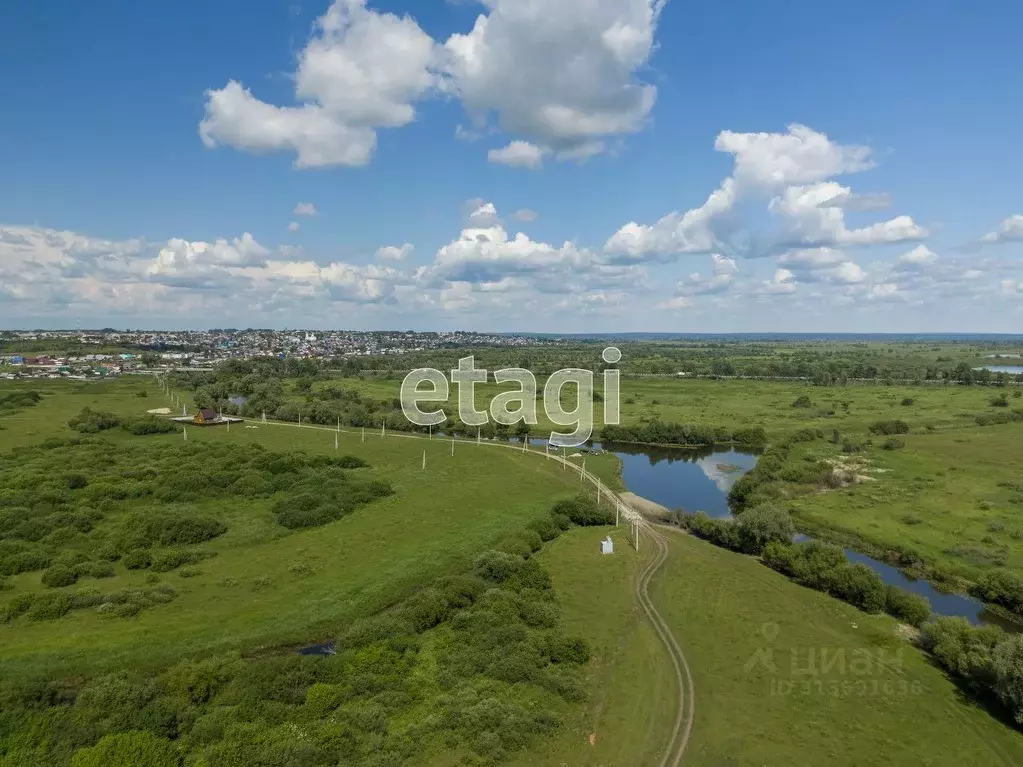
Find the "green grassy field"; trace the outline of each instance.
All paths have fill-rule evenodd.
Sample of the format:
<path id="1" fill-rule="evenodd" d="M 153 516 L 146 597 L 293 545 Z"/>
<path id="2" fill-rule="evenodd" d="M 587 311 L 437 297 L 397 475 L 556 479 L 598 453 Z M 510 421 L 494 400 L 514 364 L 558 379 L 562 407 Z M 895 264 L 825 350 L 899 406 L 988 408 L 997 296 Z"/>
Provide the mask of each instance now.
<path id="1" fill-rule="evenodd" d="M 55 621 L 17 622 L 0 630 L 0 671 L 6 678 L 82 676 L 119 668 L 153 670 L 188 656 L 239 649 L 253 652 L 332 636 L 355 619 L 390 605 L 433 577 L 466 568 L 473 556 L 579 488 L 577 477 L 558 463 L 499 446 L 457 442 L 417 439 L 374 432 L 340 434 L 338 453 L 363 457 L 372 468 L 358 470 L 391 483 L 396 493 L 325 526 L 289 533 L 273 523 L 267 502 L 214 501 L 199 506 L 227 522 L 228 533 L 203 545 L 218 555 L 197 565 L 194 577 L 163 574 L 181 596 L 129 620 L 111 620 L 80 610 Z M 687 764 L 744 766 L 965 765 L 983 767 L 1018 765 L 1023 757 L 1023 736 L 961 697 L 948 678 L 896 634 L 896 624 L 794 584 L 751 559 L 672 531 L 670 558 L 651 586 L 653 598 L 686 652 L 696 683 L 696 718 Z M 943 430 L 966 420 L 944 411 L 982 412 L 991 390 L 852 386 L 833 390 L 773 383 L 644 381 L 622 395 L 636 398 L 630 418 L 644 417 L 643 401 L 670 420 L 723 423 L 755 418 L 775 434 L 807 425 L 858 431 L 876 419 L 903 417 L 917 429 L 933 424 L 935 433 L 911 434 L 903 451 L 870 453 L 878 480 L 794 501 L 801 512 L 883 539 L 919 534 L 921 550 L 940 552 L 951 542 L 982 545 L 993 520 L 1000 520 L 1013 567 L 1018 565 L 1011 489 L 998 485 L 1013 480 L 1020 425 Z M 634 578 L 650 547 L 638 558 L 615 530 L 616 555 L 603 558 L 596 547 L 607 529 L 574 529 L 547 545 L 537 557 L 551 573 L 565 633 L 587 637 L 594 651 L 587 675 L 588 700 L 566 711 L 566 725 L 555 736 L 509 762 L 513 765 L 627 767 L 652 763 L 672 724 L 675 695 L 664 652 L 634 602 Z M 127 379 L 103 383 L 33 382 L 45 399 L 0 420 L 0 451 L 71 433 L 65 423 L 85 405 L 131 417 L 166 404 L 150 379 Z M 188 442 L 255 443 L 273 450 L 334 454 L 334 431 L 283 425 L 188 428 Z M 587 467 L 612 487 L 622 487 L 617 458 L 587 455 Z M 894 522 L 901 514 L 918 513 L 924 503 L 947 510 L 934 524 Z M 119 566 L 103 590 L 144 585 L 145 575 Z M 803 392 L 820 403 L 836 397 L 836 416 L 790 405 Z M 181 436 L 134 437 L 116 430 L 102 436 L 121 445 L 180 440 Z M 10 595 L 41 590 L 38 571 L 13 577 Z M 803 675 L 811 656 L 831 667 L 814 676 Z M 904 395 L 916 398 L 913 408 L 899 405 Z M 454 764 L 439 756 L 433 767 Z"/>
<path id="2" fill-rule="evenodd" d="M 671 556 L 650 589 L 654 600 L 685 651 L 696 683 L 696 716 L 686 764 L 742 766 L 781 765 L 796 767 L 879 765 L 1010 767 L 1023 759 L 1023 735 L 962 698 L 953 684 L 905 640 L 897 638 L 893 619 L 867 615 L 843 603 L 797 585 L 748 557 L 728 552 L 682 534 L 669 532 Z M 573 530 L 554 543 L 541 555 L 553 576 L 567 627 L 589 638 L 596 650 L 590 673 L 593 695 L 587 707 L 554 743 L 514 764 L 620 766 L 650 764 L 672 721 L 674 688 L 660 647 L 632 601 L 635 554 L 619 545 L 613 558 L 596 554 L 600 531 Z M 774 666 L 755 661 L 759 650 Z M 799 673 L 813 668 L 822 673 L 807 675 Z"/>
<path id="3" fill-rule="evenodd" d="M 623 378 L 621 386 L 621 424 L 635 424 L 656 418 L 669 422 L 738 426 L 762 426 L 774 437 L 805 427 L 861 433 L 874 421 L 897 418 L 907 421 L 914 430 L 943 429 L 974 425 L 974 415 L 992 411 L 989 402 L 994 390 L 981 386 L 849 384 L 845 386 L 819 387 L 800 382 L 651 378 Z M 399 396 L 400 379 L 347 378 L 317 383 L 313 388 L 341 385 L 378 400 L 389 400 Z M 478 408 L 488 407 L 494 396 L 514 387 L 488 383 L 476 386 Z M 542 403 L 538 401 L 538 424 L 533 433 L 541 434 L 556 427 L 544 417 Z M 449 416 L 457 413 L 457 391 L 452 385 L 448 402 L 444 407 Z M 603 421 L 603 404 L 594 404 L 595 426 L 598 430 Z M 809 396 L 810 407 L 792 407 L 800 396 Z M 901 404 L 907 397 L 914 400 L 912 407 Z M 594 386 L 601 391 L 599 376 Z"/>
<path id="4" fill-rule="evenodd" d="M 896 636 L 892 618 L 867 615 L 845 604 L 799 586 L 748 557 L 728 552 L 687 536 L 673 533 L 672 555 L 652 586 L 653 599 L 680 641 L 692 668 L 696 689 L 696 719 L 688 756 L 692 764 L 817 766 L 874 765 L 942 765 L 1011 766 L 1023 759 L 1023 736 L 962 699 L 954 685 L 922 655 Z M 758 651 L 769 651 L 774 668 L 756 660 Z"/>
<path id="5" fill-rule="evenodd" d="M 840 490 L 796 499 L 792 504 L 798 515 L 813 524 L 848 532 L 872 544 L 901 543 L 918 552 L 926 561 L 940 564 L 954 573 L 971 579 L 992 566 L 1005 566 L 1023 574 L 1023 521 L 1019 515 L 1023 506 L 1023 482 L 1020 470 L 1023 424 L 1017 423 L 939 433 L 907 435 L 905 449 L 893 451 L 873 450 L 863 460 L 868 481 Z"/>
<path id="6" fill-rule="evenodd" d="M 588 671 L 589 700 L 573 717 L 555 740 L 511 763 L 517 766 L 601 765 L 611 767 L 652 764 L 669 737 L 675 713 L 676 689 L 668 673 L 668 657 L 635 601 L 633 590 L 639 559 L 627 541 L 623 527 L 611 532 L 616 554 L 601 556 L 598 542 L 609 534 L 604 529 L 574 529 L 547 546 L 539 559 L 551 573 L 562 610 L 563 630 L 588 638 L 595 654 Z"/>
<path id="7" fill-rule="evenodd" d="M 122 666 L 141 668 L 160 665 L 188 653 L 292 643 L 329 637 L 341 626 L 397 600 L 428 578 L 466 567 L 476 553 L 548 509 L 552 499 L 577 491 L 572 479 L 558 463 L 490 445 L 458 444 L 452 457 L 449 442 L 369 435 L 364 444 L 355 433 L 340 435 L 340 454 L 357 455 L 370 463 L 367 475 L 388 480 L 397 493 L 326 526 L 289 533 L 273 523 L 267 502 L 198 504 L 228 522 L 228 534 L 203 546 L 218 555 L 198 565 L 199 575 L 185 579 L 172 572 L 162 576 L 181 594 L 176 600 L 128 621 L 107 620 L 88 611 L 75 611 L 54 622 L 20 623 L 0 633 L 3 672 L 57 675 L 72 669 L 81 674 Z M 130 416 L 160 404 L 155 395 L 142 400 L 133 396 L 143 383 L 130 381 L 46 396 L 38 406 L 16 413 L 0 436 L 0 447 L 29 444 L 57 434 L 71 435 L 64 422 L 84 404 Z M 334 454 L 334 432 L 274 425 L 249 429 L 238 427 L 188 428 L 188 440 L 262 444 L 271 450 Z M 115 577 L 104 581 L 104 590 L 144 585 L 144 574 L 118 565 Z M 41 589 L 38 571 L 12 577 L 13 590 L 3 596 Z M 105 438 L 119 442 L 138 440 L 181 440 L 180 436 L 133 437 L 113 430 Z M 312 572 L 296 574 L 292 568 L 303 562 Z M 421 470 L 423 451 L 427 453 L 427 471 Z"/>

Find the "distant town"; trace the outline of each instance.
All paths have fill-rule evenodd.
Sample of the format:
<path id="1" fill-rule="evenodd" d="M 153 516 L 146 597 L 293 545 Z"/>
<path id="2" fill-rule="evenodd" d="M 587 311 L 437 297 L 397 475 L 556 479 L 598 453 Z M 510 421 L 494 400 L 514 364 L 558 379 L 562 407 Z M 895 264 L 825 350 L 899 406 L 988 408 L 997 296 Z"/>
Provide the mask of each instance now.
<path id="1" fill-rule="evenodd" d="M 103 330 L 0 331 L 0 378 L 65 378 L 85 379 L 171 368 L 203 369 L 232 358 L 277 357 L 322 358 L 353 356 L 398 355 L 430 349 L 493 346 L 532 346 L 558 343 L 554 340 L 520 335 L 470 332 L 358 331 L 322 331 L 247 329 L 214 329 L 203 331 Z"/>

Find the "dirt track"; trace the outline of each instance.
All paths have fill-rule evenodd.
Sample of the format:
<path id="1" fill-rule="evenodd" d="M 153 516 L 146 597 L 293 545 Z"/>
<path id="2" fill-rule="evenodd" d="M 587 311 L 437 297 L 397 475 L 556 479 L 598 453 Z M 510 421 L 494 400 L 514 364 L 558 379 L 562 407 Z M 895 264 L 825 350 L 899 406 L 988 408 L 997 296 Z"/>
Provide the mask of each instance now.
<path id="1" fill-rule="evenodd" d="M 677 767 L 682 764 L 692 729 L 695 712 L 695 692 L 691 673 L 683 652 L 677 641 L 651 600 L 648 591 L 649 583 L 668 557 L 668 542 L 661 532 L 651 526 L 643 526 L 643 536 L 655 545 L 655 554 L 643 571 L 636 585 L 635 595 L 647 618 L 655 628 L 671 659 L 677 682 L 679 695 L 678 707 L 671 738 L 657 767 Z"/>

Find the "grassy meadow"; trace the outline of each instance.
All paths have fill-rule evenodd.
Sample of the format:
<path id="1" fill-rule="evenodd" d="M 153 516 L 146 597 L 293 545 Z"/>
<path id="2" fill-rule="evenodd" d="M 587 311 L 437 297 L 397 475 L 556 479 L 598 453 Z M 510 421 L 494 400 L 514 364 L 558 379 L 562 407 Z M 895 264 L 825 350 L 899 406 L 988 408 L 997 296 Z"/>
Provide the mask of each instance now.
<path id="1" fill-rule="evenodd" d="M 794 499 L 790 505 L 799 517 L 814 526 L 822 526 L 874 545 L 901 543 L 919 553 L 928 562 L 938 564 L 954 574 L 971 580 L 990 567 L 1006 567 L 1023 575 L 1023 480 L 1021 476 L 1023 424 L 1013 423 L 943 432 L 906 435 L 904 448 L 892 451 L 876 449 L 852 460 L 862 463 L 865 481 L 846 488 Z"/>
<path id="2" fill-rule="evenodd" d="M 51 622 L 18 619 L 0 628 L 0 674 L 5 680 L 85 678 L 121 669 L 158 671 L 185 659 L 242 651 L 249 658 L 270 657 L 293 645 L 336 637 L 365 617 L 397 604 L 431 580 L 468 569 L 477 554 L 549 513 L 553 501 L 579 491 L 578 478 L 558 463 L 492 444 L 432 440 L 360 430 L 253 424 L 187 429 L 188 444 L 259 445 L 276 452 L 356 456 L 369 464 L 358 476 L 388 482 L 394 492 L 325 525 L 288 531 L 275 522 L 269 500 L 219 497 L 189 505 L 226 525 L 228 532 L 201 544 L 212 556 L 187 569 L 159 575 L 179 596 L 129 619 L 111 619 L 80 609 Z M 671 530 L 670 557 L 651 585 L 651 595 L 688 657 L 696 683 L 696 716 L 686 764 L 746 766 L 967 765 L 1009 767 L 1023 761 L 1023 735 L 966 699 L 949 679 L 907 641 L 892 618 L 869 614 L 792 582 L 754 560 Z M 872 479 L 838 490 L 790 499 L 798 517 L 875 541 L 902 541 L 969 577 L 999 561 L 1023 570 L 1023 530 L 1017 522 L 1021 424 L 978 427 L 974 415 L 990 411 L 991 389 L 981 387 L 852 385 L 824 388 L 799 383 L 625 378 L 622 389 L 622 423 L 649 420 L 763 426 L 773 440 L 805 427 L 865 436 L 872 421 L 901 418 L 912 426 L 902 450 L 870 449 L 856 456 Z M 585 699 L 558 705 L 563 727 L 507 759 L 510 765 L 624 767 L 655 763 L 673 722 L 676 689 L 666 670 L 668 658 L 634 600 L 635 579 L 652 546 L 636 555 L 621 530 L 611 530 L 617 553 L 605 558 L 597 549 L 608 528 L 573 528 L 546 544 L 534 558 L 549 573 L 564 635 L 584 637 L 592 653 L 581 673 Z M 44 396 L 37 405 L 0 415 L 0 453 L 74 435 L 66 422 L 86 407 L 130 417 L 169 404 L 152 379 L 127 377 L 107 382 L 0 382 L 0 393 L 34 388 Z M 461 623 L 435 627 L 420 639 L 414 677 L 436 678 L 436 658 L 456 658 Z M 183 443 L 182 434 L 137 436 L 115 429 L 98 436 L 119 447 Z M 117 564 L 102 589 L 145 588 L 154 575 Z M 622 489 L 619 462 L 607 454 L 586 456 L 586 466 L 612 488 Z M 343 383 L 381 400 L 397 397 L 398 380 L 353 377 Z M 47 591 L 35 571 L 11 576 L 0 600 Z M 429 753 L 408 763 L 455 767 L 466 753 L 432 744 Z M 486 402 L 504 388 L 489 384 L 476 389 Z M 807 407 L 791 406 L 802 395 L 811 398 Z M 805 675 L 812 658 L 818 673 Z"/>
<path id="3" fill-rule="evenodd" d="M 820 387 L 803 382 L 624 377 L 621 382 L 620 421 L 625 426 L 657 419 L 667 422 L 763 427 L 772 438 L 807 427 L 863 434 L 873 421 L 897 418 L 906 420 L 915 431 L 973 426 L 975 415 L 990 412 L 991 388 L 935 384 L 915 385 L 886 385 L 875 383 L 852 383 L 844 386 Z M 398 398 L 402 379 L 354 377 L 315 382 L 313 390 L 336 386 L 351 388 L 372 399 L 387 400 Z M 477 408 L 489 408 L 492 398 L 515 387 L 490 382 L 476 385 Z M 557 427 L 545 418 L 541 400 L 537 400 L 539 422 L 533 433 L 542 434 Z M 440 404 L 450 416 L 457 414 L 457 389 L 451 385 L 447 403 Z M 603 404 L 597 401 L 594 406 L 595 429 L 603 424 Z M 573 406 L 571 386 L 564 390 L 567 408 Z M 793 407 L 794 401 L 809 396 L 809 406 Z M 307 397 L 292 387 L 288 395 L 297 400 Z M 603 391 L 599 375 L 594 382 L 596 392 Z M 914 400 L 912 407 L 901 404 L 906 398 Z"/>
<path id="4" fill-rule="evenodd" d="M 879 615 L 867 615 L 848 605 L 799 586 L 748 557 L 728 552 L 680 533 L 672 533 L 671 556 L 651 587 L 652 597 L 683 647 L 692 669 L 696 690 L 696 717 L 687 760 L 700 765 L 789 765 L 793 767 L 875 765 L 970 765 L 998 767 L 1018 764 L 1023 752 L 1023 735 L 962 698 L 954 683 L 897 634 L 895 620 Z M 758 651 L 770 651 L 760 662 L 756 661 Z M 763 661 L 770 656 L 773 669 Z"/>
<path id="5" fill-rule="evenodd" d="M 770 765 L 855 767 L 862 764 L 1007 767 L 1018 764 L 1023 752 L 1023 735 L 964 698 L 954 684 L 903 637 L 893 618 L 866 614 L 846 604 L 800 586 L 749 557 L 729 552 L 679 532 L 669 531 L 670 558 L 650 586 L 654 601 L 679 640 L 694 675 L 697 710 L 686 762 L 696 765 Z M 667 657 L 632 599 L 637 556 L 617 534 L 614 557 L 594 557 L 602 531 L 575 528 L 551 544 L 538 556 L 551 573 L 562 610 L 563 627 L 588 639 L 594 653 L 588 671 L 591 698 L 554 740 L 512 762 L 515 767 L 577 765 L 620 767 L 654 763 L 672 725 L 676 690 L 665 670 Z M 649 545 L 639 559 L 653 552 Z"/>

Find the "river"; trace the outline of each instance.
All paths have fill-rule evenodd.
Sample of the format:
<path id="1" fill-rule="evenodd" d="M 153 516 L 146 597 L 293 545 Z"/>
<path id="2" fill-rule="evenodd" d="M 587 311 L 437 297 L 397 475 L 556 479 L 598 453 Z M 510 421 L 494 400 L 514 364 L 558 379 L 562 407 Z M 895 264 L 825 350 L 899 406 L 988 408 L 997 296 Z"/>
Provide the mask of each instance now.
<path id="1" fill-rule="evenodd" d="M 602 446 L 622 461 L 622 478 L 629 491 L 671 509 L 682 509 L 688 512 L 704 511 L 713 517 L 723 518 L 731 517 L 726 495 L 733 484 L 756 464 L 757 454 L 753 452 L 719 448 L 678 449 L 610 444 Z M 994 614 L 980 601 L 967 596 L 942 592 L 926 581 L 910 578 L 894 567 L 846 547 L 845 554 L 851 562 L 865 564 L 880 576 L 883 581 L 927 598 L 934 613 L 938 615 L 963 617 L 976 625 L 997 625 L 1009 631 L 1020 631 L 1018 627 Z M 797 541 L 809 540 L 804 536 L 796 536 Z M 603 448 L 598 442 L 593 449 Z"/>

